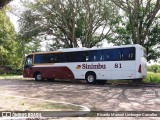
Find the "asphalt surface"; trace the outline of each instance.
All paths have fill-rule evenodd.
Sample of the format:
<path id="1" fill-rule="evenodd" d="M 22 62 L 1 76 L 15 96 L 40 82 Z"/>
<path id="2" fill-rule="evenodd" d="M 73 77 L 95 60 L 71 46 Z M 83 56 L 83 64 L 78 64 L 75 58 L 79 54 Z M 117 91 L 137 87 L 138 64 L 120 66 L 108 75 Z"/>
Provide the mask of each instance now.
<path id="1" fill-rule="evenodd" d="M 140 85 L 120 84 L 116 84 L 94 85 L 89 85 L 84 82 L 70 81 L 62 81 L 57 80 L 53 82 L 45 81 L 37 82 L 33 80 L 0 80 L 0 93 L 13 95 L 17 95 L 27 97 L 36 98 L 40 98 L 48 100 L 52 100 L 56 101 L 67 102 L 80 105 L 83 105 L 95 111 L 149 111 L 159 111 L 160 109 L 160 86 L 158 85 L 146 84 L 148 85 Z"/>

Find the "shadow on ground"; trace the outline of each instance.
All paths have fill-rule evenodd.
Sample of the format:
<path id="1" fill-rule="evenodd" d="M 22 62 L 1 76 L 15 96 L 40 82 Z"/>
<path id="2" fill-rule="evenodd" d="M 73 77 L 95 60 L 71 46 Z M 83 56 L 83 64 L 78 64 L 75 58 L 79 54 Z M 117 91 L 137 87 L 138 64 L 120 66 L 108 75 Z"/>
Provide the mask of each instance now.
<path id="1" fill-rule="evenodd" d="M 143 86 L 134 86 L 126 84 L 122 84 L 116 85 L 112 84 L 98 85 L 89 85 L 84 82 L 76 81 L 59 81 L 49 82 L 47 81 L 37 82 L 33 80 L 0 80 L 0 93 L 4 93 L 9 94 L 22 96 L 36 98 L 42 98 L 47 100 L 62 101 L 76 104 L 83 105 L 88 107 L 92 110 L 118 111 L 158 111 L 160 107 L 160 87 L 158 86 L 153 87 Z"/>

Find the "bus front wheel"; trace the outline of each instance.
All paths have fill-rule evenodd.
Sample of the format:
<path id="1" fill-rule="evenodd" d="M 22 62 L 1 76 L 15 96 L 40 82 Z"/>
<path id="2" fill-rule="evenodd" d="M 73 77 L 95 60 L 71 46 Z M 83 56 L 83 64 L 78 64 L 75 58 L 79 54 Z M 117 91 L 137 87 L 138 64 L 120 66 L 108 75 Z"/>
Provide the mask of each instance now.
<path id="1" fill-rule="evenodd" d="M 92 72 L 90 72 L 86 74 L 86 78 L 85 78 L 87 83 L 90 84 L 95 84 L 96 82 L 96 75 Z"/>
<path id="2" fill-rule="evenodd" d="M 38 81 L 42 81 L 43 80 L 41 74 L 40 73 L 36 73 L 35 76 L 35 80 Z"/>

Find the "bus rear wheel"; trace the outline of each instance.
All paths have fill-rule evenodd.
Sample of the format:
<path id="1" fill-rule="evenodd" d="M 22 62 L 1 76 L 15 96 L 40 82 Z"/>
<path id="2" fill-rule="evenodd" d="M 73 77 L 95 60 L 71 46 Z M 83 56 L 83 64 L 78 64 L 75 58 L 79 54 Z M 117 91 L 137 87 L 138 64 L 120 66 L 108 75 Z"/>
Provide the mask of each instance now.
<path id="1" fill-rule="evenodd" d="M 35 80 L 38 81 L 42 81 L 43 80 L 41 74 L 40 73 L 36 73 L 35 76 Z"/>
<path id="2" fill-rule="evenodd" d="M 85 78 L 87 83 L 90 84 L 95 84 L 96 82 L 96 75 L 94 73 L 90 72 L 88 73 L 87 73 Z"/>

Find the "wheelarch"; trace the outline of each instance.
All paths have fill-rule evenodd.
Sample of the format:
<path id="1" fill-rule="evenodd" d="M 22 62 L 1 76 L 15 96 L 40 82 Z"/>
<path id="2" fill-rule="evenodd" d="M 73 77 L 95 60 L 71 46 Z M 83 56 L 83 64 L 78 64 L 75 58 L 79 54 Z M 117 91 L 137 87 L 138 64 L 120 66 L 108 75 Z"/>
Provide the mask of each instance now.
<path id="1" fill-rule="evenodd" d="M 34 78 L 37 74 L 42 74 L 38 71 L 35 71 L 33 75 Z"/>
<path id="2" fill-rule="evenodd" d="M 97 81 L 97 77 L 95 72 L 93 71 L 87 71 L 85 75 L 85 80 L 88 74 L 94 74 Z"/>

